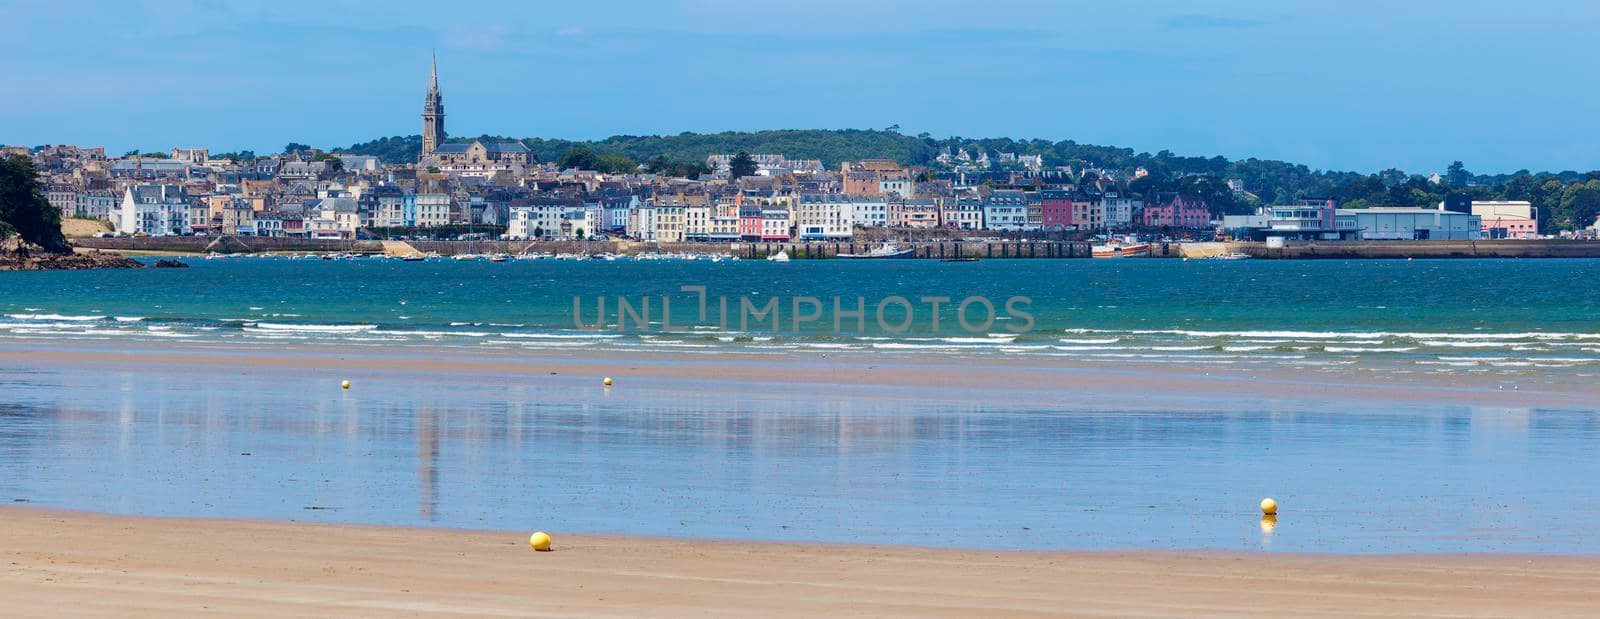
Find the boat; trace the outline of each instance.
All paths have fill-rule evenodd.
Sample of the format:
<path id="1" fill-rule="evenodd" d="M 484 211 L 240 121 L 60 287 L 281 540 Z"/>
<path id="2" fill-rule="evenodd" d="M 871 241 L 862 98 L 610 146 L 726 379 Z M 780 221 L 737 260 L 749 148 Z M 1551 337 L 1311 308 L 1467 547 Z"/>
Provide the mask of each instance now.
<path id="1" fill-rule="evenodd" d="M 498 253 L 490 256 L 490 262 L 498 263 L 505 262 L 510 259 L 510 255 L 502 253 Z"/>
<path id="2" fill-rule="evenodd" d="M 1252 256 L 1246 253 L 1238 252 L 1232 252 L 1230 253 L 1220 254 L 1207 257 L 1208 260 L 1242 260 L 1252 258 Z"/>
<path id="3" fill-rule="evenodd" d="M 892 243 L 886 243 L 865 253 L 838 254 L 837 258 L 854 259 L 887 259 L 910 258 L 914 257 L 915 248 L 902 248 Z"/>
<path id="4" fill-rule="evenodd" d="M 452 256 L 452 260 L 463 261 L 473 261 L 478 260 L 480 256 L 473 254 L 460 254 Z"/>
<path id="5" fill-rule="evenodd" d="M 786 263 L 790 261 L 790 257 L 785 250 L 768 256 L 767 261 L 774 262 Z"/>
<path id="6" fill-rule="evenodd" d="M 1149 243 L 1109 243 L 1104 245 L 1096 245 L 1092 247 L 1092 258 L 1118 258 L 1147 256 L 1150 250 Z"/>
<path id="7" fill-rule="evenodd" d="M 413 253 L 405 255 L 400 259 L 407 262 L 419 262 L 424 261 L 428 258 L 424 255 L 416 253 Z"/>

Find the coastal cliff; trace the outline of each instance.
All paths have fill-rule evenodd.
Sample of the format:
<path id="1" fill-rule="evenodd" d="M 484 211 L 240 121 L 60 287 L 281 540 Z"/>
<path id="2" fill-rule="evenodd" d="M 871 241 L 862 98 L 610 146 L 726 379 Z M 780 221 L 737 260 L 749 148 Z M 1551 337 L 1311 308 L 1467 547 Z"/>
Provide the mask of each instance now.
<path id="1" fill-rule="evenodd" d="M 146 266 L 137 261 L 121 256 L 95 251 L 88 253 L 61 253 L 47 251 L 38 246 L 14 238 L 0 242 L 0 271 L 27 270 L 77 270 L 115 268 L 142 268 Z"/>

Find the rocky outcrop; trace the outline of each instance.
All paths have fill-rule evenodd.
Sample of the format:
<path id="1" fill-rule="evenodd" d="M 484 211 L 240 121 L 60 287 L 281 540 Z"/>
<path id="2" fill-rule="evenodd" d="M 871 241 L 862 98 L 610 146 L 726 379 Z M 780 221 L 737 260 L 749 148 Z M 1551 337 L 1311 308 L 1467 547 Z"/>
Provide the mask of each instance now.
<path id="1" fill-rule="evenodd" d="M 37 246 L 13 238 L 5 241 L 0 241 L 0 271 L 15 270 L 78 270 L 116 268 L 144 268 L 143 264 L 131 259 L 118 255 L 97 252 L 81 253 L 60 253 L 48 252 Z"/>

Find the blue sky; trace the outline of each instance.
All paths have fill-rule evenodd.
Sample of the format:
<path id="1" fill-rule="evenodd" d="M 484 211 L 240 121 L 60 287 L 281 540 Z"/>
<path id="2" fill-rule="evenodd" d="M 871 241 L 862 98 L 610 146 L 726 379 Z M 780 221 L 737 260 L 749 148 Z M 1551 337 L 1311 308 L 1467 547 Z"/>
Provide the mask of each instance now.
<path id="1" fill-rule="evenodd" d="M 104 144 L 113 152 L 186 146 L 274 151 L 291 141 L 334 147 L 381 136 L 417 134 L 430 50 L 438 50 L 450 134 L 595 138 L 609 135 L 787 128 L 881 128 L 896 124 L 912 134 L 1064 139 L 1186 154 L 1284 159 L 1332 169 L 1441 171 L 1455 158 L 1477 172 L 1600 168 L 1599 3 L 1569 1 L 1493 2 L 1240 0 L 1232 2 L 1146 0 L 1139 2 L 874 0 L 544 2 L 125 0 L 111 2 L 0 0 L 0 142 Z"/>

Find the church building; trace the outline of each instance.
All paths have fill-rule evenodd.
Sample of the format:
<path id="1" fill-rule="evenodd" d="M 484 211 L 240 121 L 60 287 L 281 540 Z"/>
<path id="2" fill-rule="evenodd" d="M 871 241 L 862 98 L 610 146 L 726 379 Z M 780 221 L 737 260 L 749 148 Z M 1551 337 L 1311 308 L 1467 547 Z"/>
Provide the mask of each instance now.
<path id="1" fill-rule="evenodd" d="M 525 165 L 529 163 L 531 154 L 528 148 L 520 142 L 485 142 L 477 139 L 470 143 L 446 143 L 445 120 L 445 110 L 438 82 L 437 62 L 436 57 L 433 61 L 428 91 L 425 98 L 423 113 L 422 148 L 418 165 L 452 166 L 505 165 Z"/>

